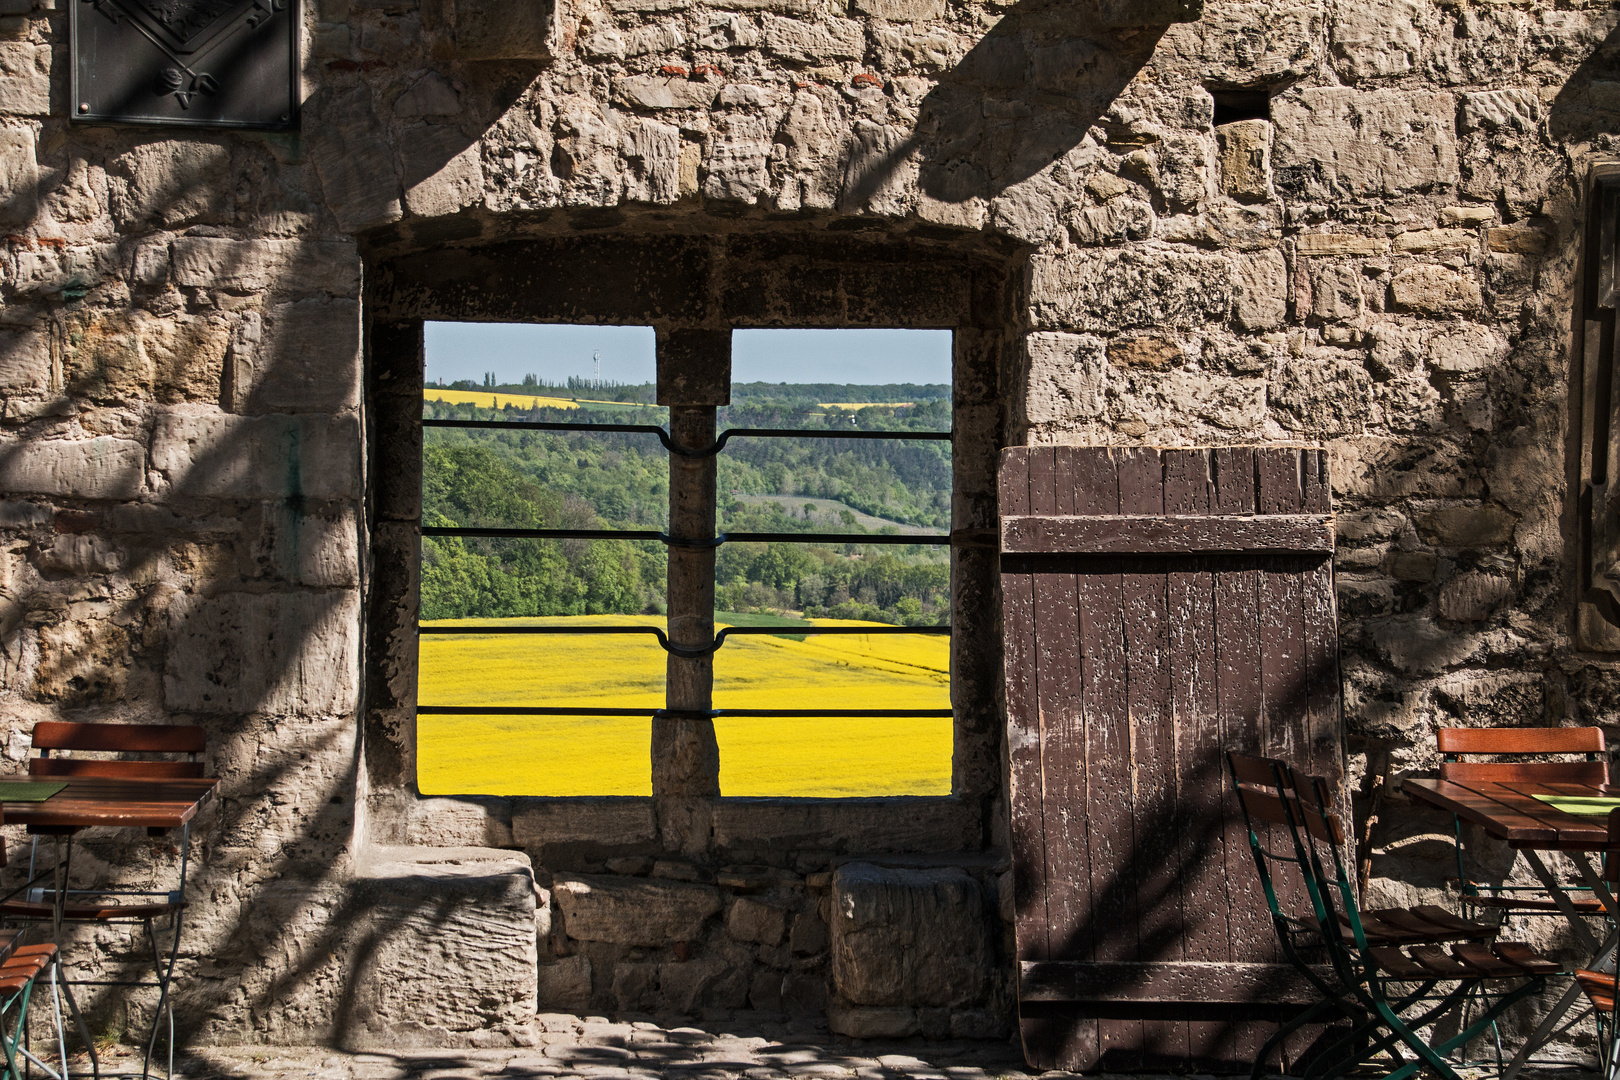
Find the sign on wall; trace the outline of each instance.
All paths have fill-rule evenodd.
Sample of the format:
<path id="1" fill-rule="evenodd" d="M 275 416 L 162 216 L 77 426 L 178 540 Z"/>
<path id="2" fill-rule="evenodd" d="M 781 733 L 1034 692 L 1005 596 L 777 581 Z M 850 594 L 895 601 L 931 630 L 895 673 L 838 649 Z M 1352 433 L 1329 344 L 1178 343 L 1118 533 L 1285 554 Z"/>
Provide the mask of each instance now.
<path id="1" fill-rule="evenodd" d="M 296 126 L 298 75 L 296 29 L 299 24 L 298 0 L 70 0 L 72 67 L 71 115 L 76 121 L 236 127 L 275 130 Z"/>

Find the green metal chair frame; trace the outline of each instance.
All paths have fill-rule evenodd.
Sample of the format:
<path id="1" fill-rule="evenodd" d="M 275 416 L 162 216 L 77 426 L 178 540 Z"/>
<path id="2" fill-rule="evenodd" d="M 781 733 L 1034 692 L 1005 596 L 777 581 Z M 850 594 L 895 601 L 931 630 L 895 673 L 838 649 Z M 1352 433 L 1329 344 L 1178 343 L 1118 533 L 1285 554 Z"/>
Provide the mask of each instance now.
<path id="1" fill-rule="evenodd" d="M 1355 904 L 1353 880 L 1341 855 L 1345 836 L 1329 806 L 1327 782 L 1301 774 L 1282 761 L 1228 753 L 1227 758 L 1263 890 L 1283 954 L 1322 995 L 1322 1000 L 1285 1024 L 1262 1048 L 1250 1076 L 1258 1078 L 1271 1051 L 1303 1025 L 1348 1020 L 1350 1031 L 1310 1057 L 1302 1076 L 1329 1080 L 1387 1052 L 1399 1065 L 1388 1077 L 1400 1080 L 1427 1066 L 1454 1080 L 1457 1073 L 1440 1057 L 1490 1028 L 1505 1009 L 1544 986 L 1543 976 L 1558 968 L 1520 945 L 1485 945 L 1495 928 L 1430 913 L 1419 918 L 1430 928 L 1422 935 L 1400 927 L 1423 909 L 1390 909 L 1368 922 Z M 1477 993 L 1486 998 L 1484 1013 L 1458 1036 L 1432 1048 L 1416 1032 Z M 1277 873 L 1299 874 L 1310 911 L 1285 912 Z M 1484 991 L 1486 978 L 1527 977 L 1527 984 L 1491 1003 Z M 1261 839 L 1258 823 L 1281 827 L 1288 838 L 1281 851 L 1269 848 Z M 1447 956 L 1438 943 L 1466 939 Z M 1418 1061 L 1406 1062 L 1399 1049 L 1403 1045 L 1417 1053 Z M 1437 985 L 1456 980 L 1456 989 L 1437 993 Z M 1327 959 L 1324 966 L 1309 963 L 1309 954 Z M 1412 957 L 1401 951 L 1400 945 L 1414 946 Z"/>
<path id="2" fill-rule="evenodd" d="M 1445 1057 L 1485 1033 L 1508 1008 L 1545 988 L 1545 976 L 1562 971 L 1560 965 L 1535 955 L 1527 946 L 1508 943 L 1455 945 L 1449 955 L 1437 945 L 1414 946 L 1409 954 L 1398 947 L 1370 942 L 1355 897 L 1355 880 L 1341 855 L 1344 833 L 1331 809 L 1331 795 L 1326 781 L 1290 768 L 1285 776 L 1279 767 L 1277 783 L 1294 797 L 1283 801 L 1284 812 L 1296 819 L 1291 830 L 1302 861 L 1308 864 L 1324 908 L 1323 938 L 1358 1002 L 1369 1015 L 1369 1023 L 1340 1042 L 1374 1034 L 1370 1053 L 1389 1052 L 1399 1058 L 1402 1046 L 1417 1056 L 1386 1075 L 1383 1080 L 1404 1080 L 1427 1067 L 1446 1080 L 1461 1080 Z M 1433 1046 L 1417 1031 L 1478 993 L 1485 1007 L 1477 1017 L 1456 1034 Z M 1491 999 L 1490 982 L 1523 978 L 1522 984 Z M 1332 1067 L 1322 1076 L 1338 1076 L 1367 1057 L 1363 1053 Z M 1350 934 L 1331 933 L 1341 922 L 1348 926 Z M 1414 1006 L 1422 1009 L 1418 1016 L 1405 1015 Z M 1455 983 L 1450 990 L 1436 988 L 1443 982 Z"/>

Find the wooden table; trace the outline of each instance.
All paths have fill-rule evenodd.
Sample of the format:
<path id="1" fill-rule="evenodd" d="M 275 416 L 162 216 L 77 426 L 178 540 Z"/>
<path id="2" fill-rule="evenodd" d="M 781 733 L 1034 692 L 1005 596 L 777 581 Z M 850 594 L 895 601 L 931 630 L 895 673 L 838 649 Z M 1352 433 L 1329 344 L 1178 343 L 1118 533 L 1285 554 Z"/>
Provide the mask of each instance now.
<path id="1" fill-rule="evenodd" d="M 69 833 L 94 826 L 143 827 L 152 830 L 167 830 L 186 826 L 211 797 L 219 781 L 213 778 L 137 779 L 84 776 L 52 777 L 0 778 L 0 807 L 6 824 L 23 824 L 33 833 L 52 834 Z M 5 786 L 12 783 L 52 782 L 65 782 L 66 788 L 42 802 L 13 802 L 5 800 Z"/>
<path id="2" fill-rule="evenodd" d="M 1584 884 L 1606 909 L 1612 927 L 1617 919 L 1617 902 L 1593 865 L 1590 855 L 1607 847 L 1607 816 L 1570 814 L 1534 797 L 1539 794 L 1620 798 L 1620 786 L 1522 782 L 1507 783 L 1410 778 L 1403 781 L 1402 790 L 1419 801 L 1452 812 L 1462 820 L 1479 826 L 1490 836 L 1519 851 L 1568 922 L 1577 939 L 1593 954 L 1585 966 L 1592 967 L 1614 950 L 1617 938 L 1612 929 L 1601 943 L 1574 905 L 1541 856 L 1543 852 L 1560 852 L 1573 862 Z M 1583 993 L 1578 985 L 1571 985 L 1504 1072 L 1502 1080 L 1512 1080 L 1534 1050 L 1550 1038 L 1558 1023 Z"/>
<path id="3" fill-rule="evenodd" d="M 33 834 L 51 836 L 58 847 L 52 871 L 50 914 L 54 939 L 59 941 L 67 901 L 73 838 L 80 830 L 93 827 L 146 828 L 151 834 L 183 829 L 179 891 L 170 895 L 184 901 L 189 855 L 189 825 L 203 806 L 211 799 L 219 781 L 213 778 L 136 779 L 89 776 L 32 776 L 28 777 L 0 777 L 0 808 L 6 824 L 22 824 Z M 160 957 L 157 962 L 158 984 L 162 987 L 141 1074 L 148 1075 L 159 1022 L 177 959 L 181 920 L 178 909 L 173 915 L 174 937 L 166 970 Z M 4 792 L 8 784 L 62 781 L 67 786 L 42 802 L 7 802 Z M 61 982 L 74 1020 L 89 1051 L 94 1075 L 99 1077 L 99 1061 L 67 979 Z M 171 1010 L 170 1054 L 172 1075 L 173 1036 Z M 148 922 L 155 952 L 158 939 Z"/>

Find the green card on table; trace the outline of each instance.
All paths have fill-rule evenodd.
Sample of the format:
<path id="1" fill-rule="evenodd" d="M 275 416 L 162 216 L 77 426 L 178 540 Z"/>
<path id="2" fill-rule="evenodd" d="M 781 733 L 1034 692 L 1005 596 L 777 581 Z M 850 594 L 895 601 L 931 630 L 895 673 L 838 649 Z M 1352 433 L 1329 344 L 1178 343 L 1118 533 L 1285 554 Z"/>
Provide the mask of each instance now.
<path id="1" fill-rule="evenodd" d="M 1573 796 L 1546 794 L 1535 794 L 1534 798 L 1543 801 L 1564 812 L 1579 815 L 1606 815 L 1611 811 L 1620 807 L 1620 797 L 1584 796 Z"/>
<path id="2" fill-rule="evenodd" d="M 0 802 L 44 802 L 65 788 L 68 784 L 63 781 L 12 781 L 0 780 Z"/>

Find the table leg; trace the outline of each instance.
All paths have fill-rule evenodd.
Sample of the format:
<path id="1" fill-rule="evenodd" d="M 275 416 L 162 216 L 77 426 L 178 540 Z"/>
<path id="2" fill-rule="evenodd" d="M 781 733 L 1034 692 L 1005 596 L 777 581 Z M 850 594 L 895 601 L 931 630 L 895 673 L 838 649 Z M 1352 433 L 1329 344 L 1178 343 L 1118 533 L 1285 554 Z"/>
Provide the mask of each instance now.
<path id="1" fill-rule="evenodd" d="M 1548 869 L 1537 852 L 1531 849 L 1523 849 L 1521 853 L 1568 922 L 1576 937 L 1589 952 L 1597 952 L 1600 943 L 1584 922 L 1584 918 Z"/>
<path id="2" fill-rule="evenodd" d="M 1566 918 L 1574 934 L 1590 954 L 1589 967 L 1598 964 L 1615 949 L 1618 938 L 1615 931 L 1611 930 L 1601 944 L 1586 924 L 1582 915 L 1550 872 L 1537 852 L 1526 848 L 1522 853 L 1536 875 Z M 1542 1045 L 1583 992 L 1578 984 L 1572 984 L 1561 997 L 1527 1040 L 1502 1074 L 1501 1080 L 1514 1080 L 1532 1053 Z M 1583 879 L 1611 915 L 1615 913 L 1615 899 L 1599 880 L 1587 857 L 1579 853 L 1569 853 Z"/>

